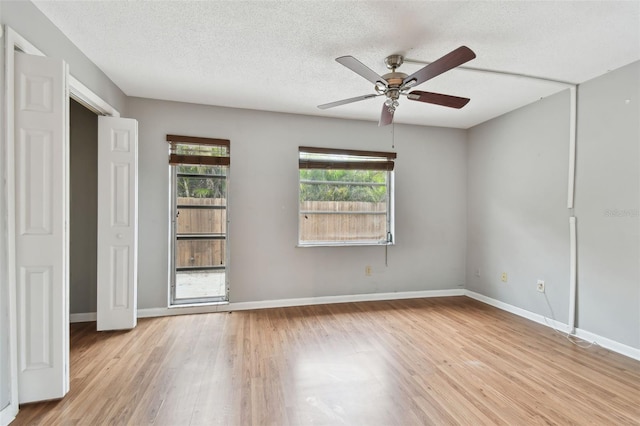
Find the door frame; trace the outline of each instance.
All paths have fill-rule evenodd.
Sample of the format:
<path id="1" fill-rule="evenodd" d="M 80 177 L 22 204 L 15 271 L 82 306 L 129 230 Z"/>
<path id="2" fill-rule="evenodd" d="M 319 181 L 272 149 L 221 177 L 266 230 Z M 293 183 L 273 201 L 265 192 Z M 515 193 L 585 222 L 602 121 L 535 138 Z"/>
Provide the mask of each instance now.
<path id="1" fill-rule="evenodd" d="M 8 206 L 15 206 L 15 170 L 13 162 L 7 160 L 14 157 L 14 56 L 16 49 L 28 54 L 40 56 L 48 56 L 10 27 L 4 26 L 5 49 L 4 114 L 3 118 L 5 147 L 1 166 L 6 177 L 4 197 L 0 197 L 4 203 L 1 207 L 6 218 L 6 227 L 0 225 L 0 241 L 4 246 L 6 257 L 0 260 L 0 265 L 5 266 L 0 280 L 9 283 L 8 301 L 9 313 L 9 346 L 10 368 L 10 405 L 0 412 L 0 423 L 5 424 L 13 420 L 18 411 L 18 361 L 17 333 L 18 325 L 17 312 L 15 256 L 16 241 L 15 236 L 15 214 L 14 209 Z M 69 96 L 96 114 L 116 117 L 120 116 L 120 112 L 82 83 L 69 72 Z"/>

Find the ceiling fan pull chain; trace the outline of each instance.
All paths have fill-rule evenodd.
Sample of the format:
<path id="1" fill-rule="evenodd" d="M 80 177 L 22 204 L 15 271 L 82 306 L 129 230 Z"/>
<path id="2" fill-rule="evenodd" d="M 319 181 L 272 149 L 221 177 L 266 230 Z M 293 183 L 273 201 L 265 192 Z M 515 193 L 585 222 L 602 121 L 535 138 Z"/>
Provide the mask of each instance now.
<path id="1" fill-rule="evenodd" d="M 392 149 L 395 149 L 395 123 L 392 123 Z"/>

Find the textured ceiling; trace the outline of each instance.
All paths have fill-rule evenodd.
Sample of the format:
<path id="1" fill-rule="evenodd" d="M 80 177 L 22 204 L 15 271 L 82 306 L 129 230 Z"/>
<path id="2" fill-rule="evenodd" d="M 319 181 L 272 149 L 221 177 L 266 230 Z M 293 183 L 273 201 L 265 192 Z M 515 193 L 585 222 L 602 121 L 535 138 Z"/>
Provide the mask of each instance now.
<path id="1" fill-rule="evenodd" d="M 640 1 L 570 2 L 566 1 L 424 2 L 259 1 L 149 2 L 91 1 L 87 2 L 35 1 L 36 6 L 128 95 L 142 97 L 222 106 L 378 121 L 383 98 L 377 98 L 322 111 L 316 105 L 371 93 L 374 85 L 333 60 L 339 56 L 352 55 L 381 75 L 387 72 L 383 59 L 394 52 L 415 60 L 431 62 L 463 44 L 473 49 L 478 57 L 466 66 L 580 83 L 640 59 Z M 455 69 L 421 85 L 418 89 L 472 98 L 462 111 L 402 99 L 394 120 L 401 123 L 467 128 L 566 88 L 562 85 L 517 77 Z M 410 74 L 423 65 L 407 62 L 398 70 Z"/>

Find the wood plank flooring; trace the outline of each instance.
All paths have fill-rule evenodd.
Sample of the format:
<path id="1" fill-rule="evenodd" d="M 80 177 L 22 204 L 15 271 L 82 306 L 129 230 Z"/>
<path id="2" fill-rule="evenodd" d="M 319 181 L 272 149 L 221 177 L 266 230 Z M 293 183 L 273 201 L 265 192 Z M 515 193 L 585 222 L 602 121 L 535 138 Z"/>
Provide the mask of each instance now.
<path id="1" fill-rule="evenodd" d="M 137 328 L 127 332 L 95 332 L 95 322 L 71 325 L 71 391 L 63 400 L 22 406 L 13 425 L 95 425 L 99 424 L 218 425 L 477 425 L 489 424 L 506 425 L 555 424 L 640 425 L 640 363 L 596 346 L 584 350 L 547 328 L 465 297 L 325 305 L 158 318 L 140 320 Z"/>

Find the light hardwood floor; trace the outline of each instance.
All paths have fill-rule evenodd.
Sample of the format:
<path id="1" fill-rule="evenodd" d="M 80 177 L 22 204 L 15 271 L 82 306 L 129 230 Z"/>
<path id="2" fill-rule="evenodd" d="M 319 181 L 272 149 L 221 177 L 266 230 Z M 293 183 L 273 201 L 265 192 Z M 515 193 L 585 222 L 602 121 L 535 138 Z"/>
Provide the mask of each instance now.
<path id="1" fill-rule="evenodd" d="M 640 425 L 640 363 L 596 346 L 583 350 L 552 330 L 465 297 L 324 305 L 146 319 L 140 320 L 137 328 L 127 332 L 95 332 L 95 322 L 71 325 L 71 391 L 63 400 L 22 406 L 14 424 L 59 424 L 264 425 L 346 425 L 499 424 L 510 425 L 553 424 Z"/>

